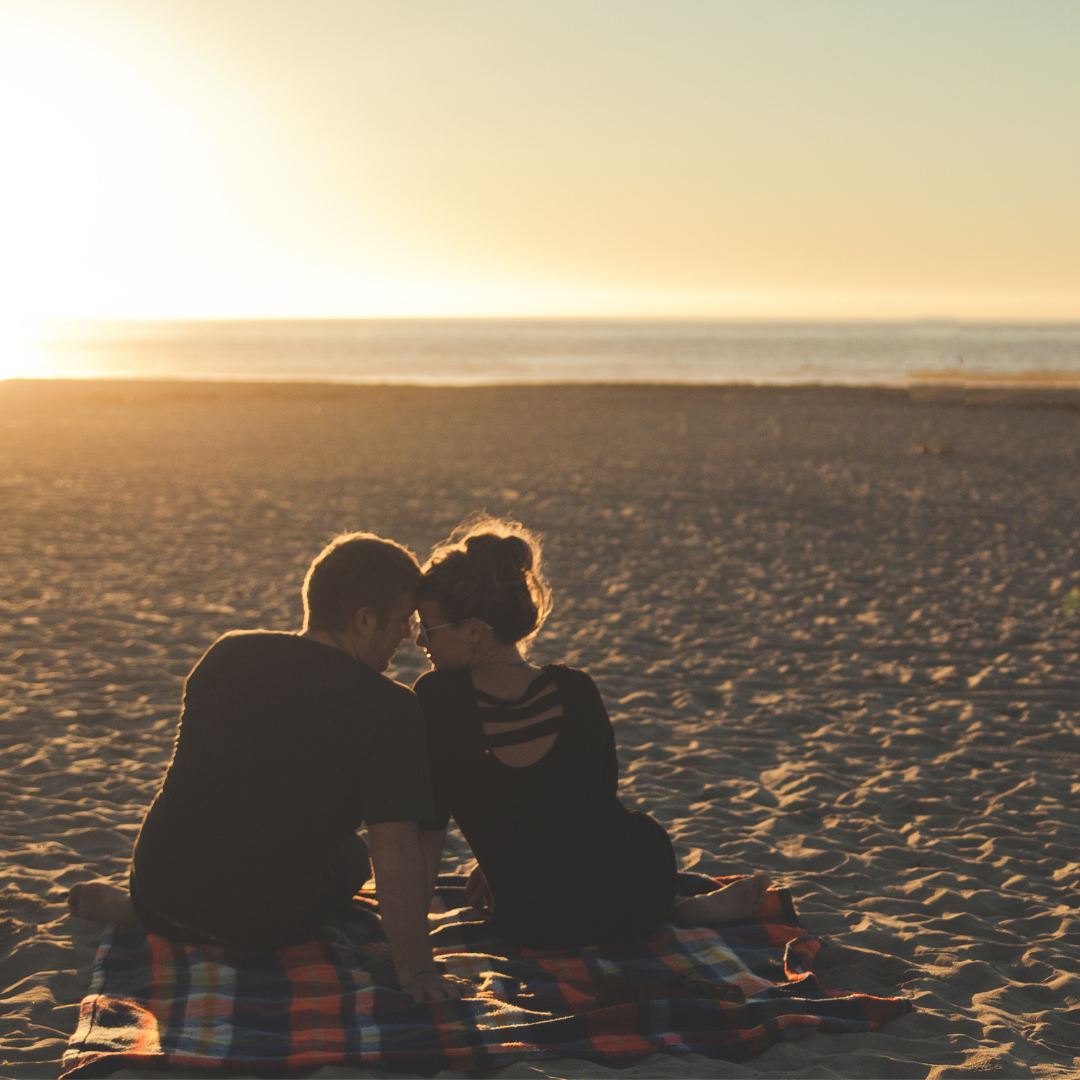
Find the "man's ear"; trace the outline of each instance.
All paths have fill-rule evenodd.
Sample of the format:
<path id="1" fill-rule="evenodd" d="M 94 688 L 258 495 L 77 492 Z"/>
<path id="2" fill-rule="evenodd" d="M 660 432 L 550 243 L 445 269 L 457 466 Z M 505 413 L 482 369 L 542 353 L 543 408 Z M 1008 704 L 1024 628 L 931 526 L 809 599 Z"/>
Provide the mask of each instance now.
<path id="1" fill-rule="evenodd" d="M 363 639 L 367 639 L 378 626 L 378 615 L 374 610 L 368 607 L 360 607 L 354 615 L 352 627 L 355 633 Z"/>

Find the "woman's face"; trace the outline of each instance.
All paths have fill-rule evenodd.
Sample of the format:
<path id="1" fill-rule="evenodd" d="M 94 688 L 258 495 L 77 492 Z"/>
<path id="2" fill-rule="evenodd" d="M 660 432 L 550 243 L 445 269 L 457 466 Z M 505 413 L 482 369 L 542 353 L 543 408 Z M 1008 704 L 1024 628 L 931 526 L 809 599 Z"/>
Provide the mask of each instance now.
<path id="1" fill-rule="evenodd" d="M 430 629 L 428 633 L 419 633 L 415 642 L 426 654 L 436 669 L 469 668 L 475 652 L 472 636 L 468 624 L 454 625 L 448 623 L 435 602 L 422 600 L 416 606 L 422 625 Z"/>

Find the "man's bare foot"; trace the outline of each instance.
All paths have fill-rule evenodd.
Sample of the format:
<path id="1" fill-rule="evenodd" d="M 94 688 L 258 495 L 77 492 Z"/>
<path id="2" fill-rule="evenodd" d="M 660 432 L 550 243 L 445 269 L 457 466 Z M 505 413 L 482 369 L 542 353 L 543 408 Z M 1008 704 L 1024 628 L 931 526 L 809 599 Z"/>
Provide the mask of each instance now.
<path id="1" fill-rule="evenodd" d="M 69 912 L 82 918 L 101 923 L 116 924 L 134 924 L 139 922 L 127 891 L 107 882 L 99 881 L 75 885 L 70 891 L 67 900 Z"/>
<path id="2" fill-rule="evenodd" d="M 691 897 L 681 898 L 676 901 L 673 911 L 676 921 L 690 926 L 741 921 L 747 919 L 760 904 L 771 882 L 767 874 L 761 873 L 742 878 L 716 891 Z"/>

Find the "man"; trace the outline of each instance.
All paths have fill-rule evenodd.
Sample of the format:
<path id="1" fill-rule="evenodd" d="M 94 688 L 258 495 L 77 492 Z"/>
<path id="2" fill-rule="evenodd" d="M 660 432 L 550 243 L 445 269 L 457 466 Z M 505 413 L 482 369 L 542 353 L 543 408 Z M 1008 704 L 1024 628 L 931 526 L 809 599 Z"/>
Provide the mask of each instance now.
<path id="1" fill-rule="evenodd" d="M 257 949 L 280 948 L 317 937 L 322 924 L 335 917 L 368 876 L 368 851 L 354 831 L 366 821 L 382 920 L 401 987 L 417 1001 L 456 999 L 459 991 L 436 971 L 427 934 L 428 883 L 417 823 L 432 817 L 422 718 L 414 693 L 382 675 L 409 629 L 420 572 L 415 556 L 399 545 L 363 532 L 337 537 L 314 561 L 303 584 L 305 620 L 301 634 L 249 630 L 224 635 L 208 650 L 187 678 L 173 760 L 136 840 L 128 893 L 102 882 L 74 887 L 68 901 L 73 913 L 100 921 L 135 922 L 174 940 Z"/>

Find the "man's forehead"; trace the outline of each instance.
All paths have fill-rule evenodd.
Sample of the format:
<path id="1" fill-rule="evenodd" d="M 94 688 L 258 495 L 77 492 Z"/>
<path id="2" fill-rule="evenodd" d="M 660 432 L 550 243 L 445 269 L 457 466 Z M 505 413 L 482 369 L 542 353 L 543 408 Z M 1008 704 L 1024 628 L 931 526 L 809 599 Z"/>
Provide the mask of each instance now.
<path id="1" fill-rule="evenodd" d="M 400 613 L 404 615 L 410 614 L 416 608 L 415 592 L 408 592 L 399 596 L 391 605 L 391 609 L 395 614 Z"/>

